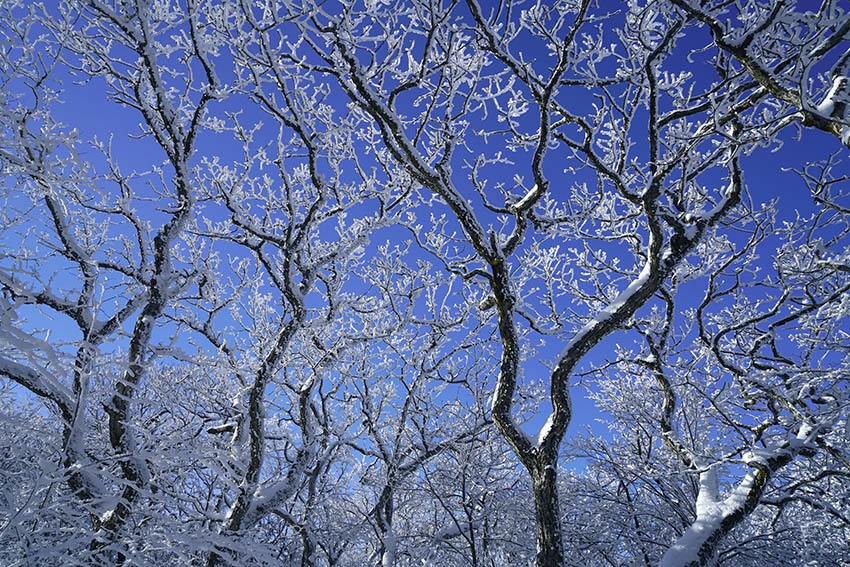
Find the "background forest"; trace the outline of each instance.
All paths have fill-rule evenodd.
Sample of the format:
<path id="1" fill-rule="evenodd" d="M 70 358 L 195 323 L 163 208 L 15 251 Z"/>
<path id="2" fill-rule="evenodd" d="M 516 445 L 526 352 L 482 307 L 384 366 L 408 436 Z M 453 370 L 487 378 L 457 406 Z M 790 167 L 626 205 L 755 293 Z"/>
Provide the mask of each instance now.
<path id="1" fill-rule="evenodd" d="M 705 566 L 850 565 L 850 169 L 850 5 L 846 1 L 724 0 L 362 0 L 0 0 L 0 564 L 11 566 L 353 566 Z"/>

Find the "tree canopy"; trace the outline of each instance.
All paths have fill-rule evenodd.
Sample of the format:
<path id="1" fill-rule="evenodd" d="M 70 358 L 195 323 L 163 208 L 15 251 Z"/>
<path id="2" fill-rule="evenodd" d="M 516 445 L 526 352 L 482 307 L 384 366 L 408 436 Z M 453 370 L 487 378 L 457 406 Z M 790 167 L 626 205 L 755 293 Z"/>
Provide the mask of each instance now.
<path id="1" fill-rule="evenodd" d="M 350 0 L 0 0 L 0 423 L 0 562 L 10 565 L 233 566 L 727 566 L 841 564 L 850 554 L 850 169 L 850 6 L 840 1 L 549 0 Z"/>

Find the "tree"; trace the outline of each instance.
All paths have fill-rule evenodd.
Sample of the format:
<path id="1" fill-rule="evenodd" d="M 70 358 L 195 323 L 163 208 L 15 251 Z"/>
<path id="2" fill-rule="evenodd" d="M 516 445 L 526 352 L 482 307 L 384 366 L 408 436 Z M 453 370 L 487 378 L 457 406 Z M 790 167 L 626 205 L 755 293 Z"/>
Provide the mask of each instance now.
<path id="1" fill-rule="evenodd" d="M 784 522 L 790 508 L 803 515 L 824 514 L 818 522 L 825 541 L 843 541 L 848 527 L 846 500 L 840 496 L 827 506 L 810 494 L 846 489 L 846 417 L 841 416 L 847 401 L 846 385 L 833 372 L 843 372 L 847 348 L 824 337 L 844 336 L 832 326 L 843 322 L 837 311 L 847 284 L 843 265 L 826 260 L 833 246 L 842 249 L 847 220 L 835 208 L 834 195 L 816 216 L 773 226 L 774 211 L 766 209 L 735 226 L 751 228 L 740 243 L 718 240 L 716 264 L 710 267 L 700 303 L 690 311 L 690 324 L 672 325 L 676 310 L 671 297 L 666 311 L 635 322 L 647 341 L 642 352 L 621 349 L 612 365 L 622 374 L 617 380 L 595 384 L 594 396 L 614 417 L 615 443 L 591 442 L 601 448 L 591 452 L 602 479 L 577 478 L 584 489 L 627 510 L 618 515 L 635 547 L 645 553 L 647 563 L 666 565 L 704 565 L 720 559 L 729 564 L 766 564 L 773 552 L 785 564 L 793 564 L 787 550 L 764 552 L 762 538 L 781 530 L 785 540 L 804 536 L 808 520 Z M 823 193 L 830 180 L 829 163 L 807 166 L 806 177 L 816 174 L 813 193 Z M 753 260 L 763 249 L 778 250 L 771 271 Z M 673 532 L 674 546 L 658 550 L 660 534 Z M 810 552 L 799 563 L 829 560 Z"/>
<path id="2" fill-rule="evenodd" d="M 846 17 L 846 10 L 839 2 L 823 1 L 816 11 L 802 10 L 792 2 L 778 2 L 770 4 L 747 2 L 731 5 L 720 2 L 704 3 L 699 6 L 688 0 L 671 0 L 671 4 L 682 11 L 687 18 L 710 32 L 716 52 L 714 56 L 717 61 L 724 61 L 728 70 L 746 73 L 753 87 L 738 109 L 745 110 L 764 100 L 772 98 L 790 111 L 773 126 L 778 129 L 795 122 L 836 135 L 846 146 L 850 140 L 846 126 L 850 85 L 847 78 L 850 73 L 850 50 L 839 51 L 850 27 Z"/>
<path id="3" fill-rule="evenodd" d="M 16 468 L 46 451 L 40 475 L 14 477 L 42 506 L 5 500 L 1 542 L 28 526 L 32 561 L 101 564 L 311 565 L 527 562 L 531 544 L 501 513 L 534 518 L 538 567 L 583 563 L 690 565 L 751 561 L 756 549 L 780 554 L 782 545 L 764 541 L 777 526 L 806 540 L 788 510 L 804 510 L 810 525 L 829 523 L 836 543 L 847 526 L 846 280 L 844 178 L 847 54 L 838 52 L 850 29 L 845 12 L 832 1 L 809 13 L 790 3 L 595 2 L 501 3 L 494 9 L 473 0 L 437 2 L 68 1 L 43 6 L 3 2 L 2 158 L 6 212 L 0 260 L 0 375 L 5 381 L 4 418 L 15 423 L 37 414 L 23 438 L 48 430 L 43 449 L 8 452 Z M 838 153 L 820 164 L 790 163 L 813 199 L 812 212 L 782 225 L 780 204 L 761 205 L 749 184 L 801 127 L 828 132 Z M 79 95 L 104 97 L 134 125 L 108 138 L 95 128 L 61 124 L 59 103 Z M 578 379 L 589 387 L 588 398 L 615 421 L 610 432 L 568 438 L 574 417 L 572 391 Z M 46 551 L 75 517 L 77 550 Z M 586 459 L 586 471 L 560 472 Z"/>

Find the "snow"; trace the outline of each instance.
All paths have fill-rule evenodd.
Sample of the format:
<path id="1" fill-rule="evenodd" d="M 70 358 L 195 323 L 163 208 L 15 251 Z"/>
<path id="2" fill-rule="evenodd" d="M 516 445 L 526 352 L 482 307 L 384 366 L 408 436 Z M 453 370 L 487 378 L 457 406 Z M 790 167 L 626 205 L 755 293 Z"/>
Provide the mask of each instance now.
<path id="1" fill-rule="evenodd" d="M 700 547 L 721 527 L 724 507 L 717 502 L 717 477 L 716 470 L 713 465 L 699 475 L 699 491 L 696 503 L 696 519 L 680 538 L 669 548 L 662 558 L 659 567 L 677 567 L 698 560 Z"/>
<path id="2" fill-rule="evenodd" d="M 82 463 L 79 460 L 84 453 L 83 440 L 81 435 L 75 431 L 68 439 L 66 447 L 66 453 L 69 459 L 75 461 L 72 465 L 68 467 L 68 473 L 76 475 L 79 480 L 85 485 L 85 489 L 97 499 L 100 499 L 92 502 L 92 506 L 96 509 L 106 504 L 103 500 L 103 495 L 107 494 L 107 489 L 101 479 L 96 473 L 96 468 Z"/>
<path id="3" fill-rule="evenodd" d="M 138 482 L 143 486 L 147 485 L 150 481 L 151 477 L 149 468 L 145 460 L 141 456 L 133 455 L 128 459 L 134 468 L 138 476 Z"/>
<path id="4" fill-rule="evenodd" d="M 850 77 L 839 76 L 834 78 L 831 88 L 823 100 L 815 109 L 818 114 L 828 119 L 843 119 L 845 116 L 835 116 L 836 105 L 836 101 L 843 103 L 841 96 L 845 87 L 850 81 Z M 838 109 L 843 111 L 845 104 L 840 104 Z"/>
<path id="5" fill-rule="evenodd" d="M 718 500 L 718 483 L 716 469 L 714 465 L 700 474 L 699 491 L 696 503 L 696 518 L 686 532 L 666 551 L 658 567 L 669 567 L 680 566 L 699 559 L 699 549 L 714 535 L 722 529 L 722 520 L 741 510 L 745 506 L 757 474 L 751 470 L 732 492 L 722 501 Z"/>
<path id="6" fill-rule="evenodd" d="M 254 490 L 249 508 L 245 515 L 243 522 L 244 527 L 251 526 L 261 519 L 271 510 L 289 499 L 297 491 L 305 469 L 313 454 L 312 444 L 308 444 L 302 447 L 283 480 L 259 486 Z"/>
<path id="7" fill-rule="evenodd" d="M 638 277 L 629 284 L 626 289 L 619 293 L 617 297 L 607 306 L 595 315 L 573 338 L 566 346 L 559 359 L 563 359 L 575 346 L 580 341 L 590 332 L 599 325 L 617 313 L 622 306 L 647 282 L 651 273 L 651 265 L 647 261 Z"/>
<path id="8" fill-rule="evenodd" d="M 612 22 L 618 25 L 628 18 L 628 27 L 646 36 L 647 45 L 633 45 L 628 37 L 609 46 L 592 43 L 608 35 L 606 11 L 588 7 L 588 16 L 573 15 L 568 9 L 548 16 L 532 6 L 515 22 L 510 16 L 490 25 L 477 3 L 470 2 L 459 19 L 447 6 L 448 21 L 419 21 L 384 0 L 367 0 L 376 24 L 366 10 L 362 20 L 338 17 L 336 11 L 300 17 L 280 33 L 293 33 L 282 39 L 271 27 L 268 34 L 262 29 L 273 15 L 269 2 L 253 10 L 188 14 L 154 0 L 138 0 L 139 12 L 120 10 L 120 3 L 94 0 L 96 9 L 80 21 L 94 36 L 70 28 L 68 49 L 109 65 L 123 65 L 129 74 L 149 63 L 152 83 L 127 81 L 106 68 L 107 84 L 91 94 L 103 98 L 103 87 L 128 96 L 125 107 L 133 107 L 132 91 L 123 88 L 141 85 L 136 107 L 153 112 L 149 127 L 141 126 L 144 137 L 161 136 L 172 125 L 171 148 L 178 153 L 173 172 L 157 152 L 119 158 L 112 174 L 100 166 L 112 160 L 108 154 L 89 162 L 85 155 L 88 139 L 69 142 L 69 151 L 58 154 L 55 173 L 44 173 L 61 203 L 64 198 L 70 207 L 47 236 L 33 232 L 33 247 L 22 241 L 19 252 L 15 235 L 38 231 L 43 224 L 36 209 L 35 223 L 9 226 L 1 270 L 16 273 L 33 271 L 19 284 L 16 274 L 2 296 L 26 303 L 21 311 L 36 316 L 35 322 L 9 320 L 9 329 L 34 334 L 23 343 L 29 350 L 17 349 L 2 342 L 5 324 L 0 313 L 0 343 L 10 361 L 0 359 L 0 393 L 6 393 L 6 373 L 43 396 L 30 396 L 27 392 L 20 402 L 51 398 L 75 411 L 72 421 L 39 407 L 31 425 L 17 414 L 17 385 L 10 385 L 11 396 L 2 400 L 14 411 L 7 422 L 26 429 L 22 450 L 6 441 L 14 435 L 8 426 L 0 457 L 5 461 L 35 455 L 33 467 L 43 467 L 29 503 L 20 511 L 40 527 L 26 540 L 35 552 L 61 556 L 70 552 L 48 549 L 54 531 L 60 537 L 84 549 L 90 536 L 106 546 L 104 554 L 127 547 L 127 563 L 142 564 L 159 554 L 174 554 L 175 565 L 204 554 L 221 552 L 222 563 L 266 563 L 264 554 L 308 548 L 315 529 L 317 555 L 326 554 L 328 563 L 420 564 L 420 556 L 436 548 L 432 565 L 446 560 L 452 545 L 463 552 L 464 536 L 480 536 L 484 526 L 492 544 L 492 559 L 496 565 L 532 562 L 535 533 L 525 517 L 533 504 L 525 494 L 520 504 L 528 509 L 515 513 L 516 477 L 529 481 L 517 457 L 555 440 L 554 423 L 563 416 L 548 412 L 570 402 L 531 384 L 529 397 L 513 396 L 515 368 L 527 360 L 526 375 L 546 367 L 559 352 L 547 349 L 557 339 L 575 360 L 637 309 L 661 277 L 668 281 L 683 248 L 660 242 L 640 243 L 642 250 L 656 250 L 656 246 L 678 251 L 662 251 L 657 275 L 626 244 L 615 242 L 609 248 L 608 235 L 619 235 L 647 217 L 622 216 L 624 211 L 638 211 L 629 201 L 639 194 L 643 174 L 663 167 L 621 121 L 604 119 L 619 102 L 604 97 L 569 105 L 563 96 L 557 101 L 557 89 L 587 68 L 589 95 L 603 92 L 609 77 L 633 82 L 636 89 L 642 90 L 641 74 L 648 69 L 643 54 L 666 33 L 675 40 L 663 9 L 646 2 L 628 2 Z M 671 554 L 698 556 L 700 547 L 722 532 L 722 518 L 748 508 L 761 489 L 758 471 L 749 474 L 746 465 L 775 464 L 771 456 L 790 457 L 799 449 L 813 447 L 818 435 L 838 437 L 843 427 L 845 438 L 850 441 L 847 404 L 841 398 L 844 377 L 840 353 L 819 355 L 830 340 L 812 343 L 812 355 L 799 357 L 794 325 L 785 341 L 785 335 L 776 338 L 783 359 L 776 355 L 774 367 L 747 378 L 762 379 L 794 408 L 796 388 L 783 389 L 777 373 L 785 369 L 796 377 L 813 375 L 814 402 L 800 396 L 800 409 L 815 428 L 801 425 L 780 403 L 781 416 L 770 423 L 764 405 L 742 403 L 739 389 L 725 387 L 729 373 L 719 376 L 724 361 L 694 337 L 702 330 L 689 326 L 688 316 L 671 342 L 671 383 L 683 384 L 677 400 L 663 400 L 667 423 L 651 423 L 651 435 L 676 435 L 667 429 L 675 407 L 682 408 L 683 423 L 692 424 L 697 433 L 695 456 L 677 460 L 675 446 L 652 462 L 625 450 L 620 456 L 605 451 L 627 441 L 632 424 L 625 420 L 587 449 L 587 457 L 576 460 L 574 451 L 567 450 L 561 479 L 567 489 L 578 488 L 590 496 L 576 503 L 577 517 L 585 515 L 599 526 L 589 544 L 611 545 L 616 561 L 627 563 L 642 550 L 634 542 L 654 536 L 653 563 L 674 540 L 661 541 L 661 530 L 645 536 L 637 526 L 612 534 L 605 526 L 623 526 L 607 496 L 615 503 L 617 486 L 608 486 L 612 466 L 658 483 L 661 489 L 686 475 L 692 459 L 714 459 L 719 463 L 715 468 L 696 465 L 699 472 L 689 479 L 700 485 L 696 494 L 680 494 L 674 511 L 693 513 L 690 507 L 697 500 L 693 527 L 692 516 L 676 527 L 682 535 Z M 742 155 L 755 138 L 746 135 L 736 144 L 710 132 L 719 124 L 712 120 L 715 100 L 705 111 L 689 104 L 691 89 L 708 88 L 707 82 L 689 83 L 690 74 L 675 67 L 692 58 L 685 48 L 666 60 L 662 52 L 657 59 L 658 87 L 668 95 L 656 110 L 672 119 L 673 137 L 663 151 L 683 143 L 682 171 L 694 171 L 693 183 L 666 187 L 653 205 L 664 210 L 657 216 L 679 229 L 675 220 L 683 217 L 685 223 L 676 236 L 691 241 L 712 237 L 706 224 L 719 208 L 714 183 L 726 177 L 714 171 L 723 167 L 725 143 L 742 147 Z M 741 336 L 746 343 L 750 327 L 770 326 L 790 310 L 802 313 L 799 332 L 815 335 L 822 322 L 840 336 L 840 322 L 830 321 L 828 314 L 792 303 L 809 282 L 822 276 L 805 271 L 787 282 L 792 294 L 788 309 L 771 311 L 771 289 L 758 287 L 760 274 L 750 277 L 750 269 L 767 269 L 772 274 L 773 264 L 765 255 L 749 264 L 743 255 L 719 275 L 718 290 L 726 289 L 726 282 L 744 273 L 740 303 L 755 317 L 766 315 L 746 328 L 735 326 L 738 316 L 718 291 L 719 300 L 705 312 L 714 328 L 732 325 L 727 336 L 731 343 Z M 489 266 L 505 264 L 517 299 L 520 337 L 527 338 L 517 349 L 506 347 L 505 371 L 490 403 L 506 415 L 498 415 L 502 432 L 490 430 L 491 416 L 482 411 L 500 353 L 498 338 L 493 333 L 493 314 L 465 309 L 464 298 L 487 286 L 486 278 L 478 278 Z M 532 164 L 541 186 L 520 180 L 503 203 L 508 211 L 486 209 L 510 183 L 506 178 L 514 171 L 526 172 L 532 157 L 534 123 L 523 121 L 515 132 L 500 133 L 503 126 L 487 115 L 497 113 L 507 104 L 512 117 L 528 112 L 541 115 L 552 112 L 554 125 L 565 137 L 586 133 L 585 158 L 596 152 L 605 163 L 621 158 L 628 171 L 596 187 L 584 187 L 582 167 L 592 174 L 598 168 L 582 158 L 582 147 L 566 138 L 537 136 L 540 143 Z M 234 68 L 243 72 L 237 92 L 225 87 L 222 95 L 237 98 L 221 101 L 212 120 L 218 121 L 216 136 L 198 138 L 198 155 L 191 157 L 191 143 L 175 150 L 200 93 L 216 89 L 201 77 L 204 49 L 223 51 L 215 60 L 227 76 Z M 115 542 L 104 539 L 113 536 L 84 523 L 88 514 L 101 511 L 103 502 L 114 507 L 124 486 L 119 466 L 131 464 L 146 479 L 146 467 L 159 472 L 162 490 L 142 490 L 127 520 L 113 510 L 101 517 L 114 518 Z M 563 19 L 578 34 L 557 69 L 540 58 L 512 58 L 530 34 L 543 41 L 538 52 L 544 53 L 548 43 L 543 25 Z M 609 379 L 590 401 L 598 404 L 603 413 L 641 420 L 643 403 L 629 389 L 633 384 Z M 377 499 L 376 486 L 397 473 L 412 489 L 400 494 L 396 525 L 384 532 L 369 523 Z M 815 22 L 810 13 L 795 21 L 797 10 L 781 10 L 777 18 L 789 18 L 789 34 L 811 32 L 813 49 L 816 39 L 830 42 L 831 31 L 842 25 L 838 11 Z M 74 314 L 81 327 L 91 327 L 93 339 L 62 336 L 62 327 L 52 326 L 52 338 L 31 330 L 51 311 Z M 748 213 L 717 226 L 719 244 L 693 253 L 703 255 L 709 267 L 724 260 L 723 232 L 735 230 L 739 218 L 758 228 L 761 219 L 770 224 L 772 211 Z M 730 15 L 728 44 L 739 41 L 742 36 L 734 26 L 756 26 L 767 21 L 768 12 L 728 3 Z M 570 301 L 580 302 L 595 289 L 594 267 L 609 264 L 611 274 L 625 267 L 627 275 L 614 276 L 613 285 L 591 309 L 582 310 Z M 820 480 L 814 476 L 828 459 L 810 459 L 805 466 L 788 466 L 781 474 L 792 485 L 801 476 L 813 489 L 813 498 L 832 498 L 833 492 L 814 493 Z M 727 426 L 742 421 L 745 429 L 768 422 L 760 440 L 773 440 L 767 447 L 756 446 L 739 462 L 736 428 Z M 305 314 L 290 348 L 269 347 L 292 313 L 285 302 L 294 297 Z M 133 451 L 112 450 L 101 402 L 127 401 L 120 414 L 121 443 Z M 312 180 L 321 194 L 320 169 L 339 183 L 337 200 L 317 206 L 315 215 L 303 220 L 313 194 Z M 91 474 L 86 484 L 101 483 L 97 499 L 76 502 L 61 483 L 71 474 Z M 261 514 L 285 510 L 286 520 L 303 529 L 288 530 L 292 538 L 263 537 Z M 847 120 L 841 105 L 848 100 L 839 82 L 823 83 L 817 95 L 830 91 L 817 110 Z M 511 209 L 520 217 L 540 205 L 547 183 L 539 175 L 545 171 L 558 190 L 547 205 L 541 223 L 520 223 L 507 214 Z M 92 350 L 91 360 L 75 368 L 91 375 L 91 392 L 77 388 L 72 392 L 74 348 Z M 73 258 L 98 259 L 91 298 L 64 299 L 76 293 L 78 272 L 86 276 L 88 261 Z M 536 345 L 538 315 L 542 326 L 562 312 L 570 334 L 561 342 L 559 328 Z M 388 55 L 386 64 L 369 62 L 370 46 L 386 39 L 388 54 L 408 59 L 407 76 Z M 53 121 L 33 114 L 32 126 L 43 125 L 45 131 L 32 133 L 33 148 L 50 145 Z M 557 252 L 558 245 L 578 247 L 589 230 L 590 248 L 598 244 L 607 257 Z M 413 99 L 429 103 L 419 90 L 431 90 L 438 98 L 434 112 L 418 122 Z M 741 125 L 744 131 L 760 135 L 759 120 L 774 121 L 774 108 L 764 116 L 741 113 Z M 116 30 L 115 23 L 133 32 L 113 34 L 117 59 L 104 58 L 110 48 L 90 39 Z M 550 108 L 530 102 L 545 88 L 546 79 L 535 72 L 550 72 L 554 106 Z M 470 516 L 465 522 L 447 520 L 434 501 L 445 497 L 455 513 L 463 507 Z M 9 211 L 21 210 L 16 199 L 28 199 L 28 185 L 8 184 Z M 291 113 L 281 124 L 274 118 L 273 95 L 293 94 L 290 105 L 279 110 Z M 652 484 L 636 484 L 636 506 L 651 504 L 656 497 Z M 398 113 L 386 91 L 409 77 L 416 85 L 398 97 Z M 201 204 L 195 224 L 183 231 L 193 187 Z M 540 17 L 541 26 L 516 44 L 510 31 Z M 251 121 L 273 121 L 261 128 L 257 122 L 257 141 L 225 140 L 221 137 L 237 128 L 240 136 L 254 137 Z M 218 44 L 214 18 L 238 24 L 233 33 Z M 550 246 L 561 263 L 548 265 L 547 257 L 525 254 L 537 246 Z M 8 108 L 18 108 L 15 81 L 27 82 L 27 76 L 10 79 Z M 445 446 L 451 451 L 418 469 L 424 454 Z M 136 356 L 128 358 L 128 342 L 141 353 L 139 366 L 152 365 L 148 375 L 136 371 Z M 447 48 L 459 48 L 443 58 L 442 31 L 456 34 Z M 125 303 L 127 314 L 115 323 L 96 320 L 118 312 Z M 563 363 L 555 377 L 566 381 L 576 369 Z M 300 272 L 279 286 L 284 268 L 279 261 Z M 560 103 L 574 107 L 576 123 L 556 122 L 570 110 Z M 469 173 L 481 173 L 481 194 L 468 182 Z M 782 230 L 792 244 L 798 242 L 798 225 Z M 130 334 L 137 312 L 148 302 L 147 314 L 139 319 L 139 329 Z M 813 71 L 825 71 L 838 55 L 829 54 Z M 293 453 L 299 449 L 296 429 L 301 428 L 303 456 L 293 463 Z M 79 165 L 63 156 L 79 143 Z M 34 284 L 54 286 L 58 295 L 30 289 Z M 164 217 L 173 216 L 172 228 L 156 234 Z M 417 49 L 429 41 L 422 37 L 434 30 L 435 48 Z M 260 96 L 269 96 L 270 108 L 252 108 Z M 245 384 L 257 383 L 254 407 L 248 411 L 251 391 Z M 269 35 L 274 49 L 261 52 L 260 40 Z M 539 459 L 548 475 L 559 461 Z M 149 288 L 149 275 L 155 274 L 154 298 L 140 288 Z M 352 73 L 342 67 L 340 52 L 351 58 Z M 388 226 L 374 235 L 379 242 L 367 246 L 369 231 Z M 193 61 L 183 76 L 180 52 Z M 639 119 L 645 118 L 641 97 L 634 99 Z M 238 400 L 228 404 L 227 396 L 243 384 Z M 495 153 L 508 142 L 514 158 Z M 62 445 L 63 426 L 70 421 L 70 438 Z M 40 172 L 23 161 L 24 172 L 34 177 Z M 646 364 L 661 364 L 650 354 L 638 359 Z M 478 39 L 496 38 L 490 52 Z M 764 132 L 765 141 L 786 122 L 777 122 L 776 127 Z M 141 28 L 151 34 L 142 45 L 137 38 Z M 79 68 L 81 88 L 91 68 Z M 300 232 L 298 243 L 278 235 Z M 329 375 L 323 386 L 314 384 L 326 369 Z M 192 22 L 197 38 L 190 37 L 184 23 Z M 618 352 L 599 353 L 605 359 L 620 359 Z M 185 519 L 160 510 L 185 510 Z M 683 287 L 685 308 L 695 301 Z M 312 484 L 304 481 L 308 470 L 317 471 Z M 68 537 L 62 525 L 81 526 Z M 245 106 L 241 119 L 227 110 Z M 175 210 L 173 181 L 177 180 L 179 200 Z M 780 249 L 768 235 L 767 252 Z M 267 22 L 252 28 L 252 14 Z M 180 550 L 173 543 L 191 542 L 191 549 Z M 702 279 L 690 286 L 705 283 L 707 269 L 695 275 Z M 488 429 L 470 424 L 486 417 Z M 384 450 L 384 438 L 395 437 L 389 450 Z M 210 435 L 225 424 L 229 434 Z M 42 362 L 55 351 L 57 364 Z M 294 394 L 302 394 L 302 407 L 293 403 Z M 57 236 L 68 234 L 67 244 L 56 243 Z M 263 436 L 265 425 L 280 435 Z M 732 238 L 744 251 L 746 238 Z M 718 101 L 727 84 L 717 83 Z M 127 136 L 116 123 L 116 139 Z M 693 116 L 675 109 L 697 108 Z M 261 252 L 268 251 L 269 264 L 263 265 Z M 707 395 L 717 408 L 703 407 Z M 244 41 L 229 51 L 230 39 Z M 254 64 L 269 55 L 259 72 Z M 649 392 L 655 405 L 659 403 L 658 392 Z M 112 207 L 113 196 L 117 213 L 96 208 Z M 611 349 L 629 345 L 611 340 Z M 517 238 L 504 239 L 512 226 Z M 32 25 L 39 31 L 48 16 Z M 812 531 L 827 524 L 811 521 Z M 518 450 L 506 450 L 504 437 Z M 427 195 L 428 187 L 446 198 Z M 154 259 L 164 267 L 156 276 Z M 283 89 L 275 89 L 274 81 L 281 78 Z M 17 527 L 5 528 L 6 540 Z M 135 542 L 134 535 L 154 535 Z M 39 300 L 54 307 L 30 305 Z M 592 276 L 582 280 L 583 266 Z M 26 8 L 25 0 L 9 4 Z M 661 337 L 661 326 L 649 331 Z M 443 545 L 430 545 L 428 535 Z M 574 312 L 583 318 L 569 323 Z M 641 239 L 654 238 L 643 229 Z M 700 146 L 691 151 L 689 138 Z M 300 376 L 310 376 L 296 388 Z M 491 51 L 505 48 L 497 58 Z M 348 93 L 339 92 L 356 81 Z M 699 372 L 687 374 L 692 364 Z M 526 316 L 521 304 L 530 304 Z M 533 425 L 525 419 L 533 412 Z M 332 72 L 319 71 L 326 64 Z M 304 162 L 313 161 L 313 171 Z M 56 309 L 64 301 L 69 307 Z"/>
<path id="9" fill-rule="evenodd" d="M 651 353 L 646 355 L 640 356 L 635 359 L 637 363 L 638 362 L 650 365 L 655 364 L 657 361 L 656 357 Z"/>
<path id="10" fill-rule="evenodd" d="M 384 550 L 381 563 L 382 567 L 391 567 L 394 565 L 395 561 L 397 542 L 391 528 L 388 528 L 382 539 Z"/>
<path id="11" fill-rule="evenodd" d="M 512 211 L 516 212 L 524 210 L 538 195 L 539 193 L 537 184 L 534 184 L 532 188 L 521 199 L 515 203 L 510 207 Z"/>
<path id="12" fill-rule="evenodd" d="M 7 359 L 0 358 L 0 375 L 5 375 L 20 383 L 29 389 L 41 395 L 45 394 L 52 400 L 64 406 L 63 409 L 68 410 L 74 406 L 73 397 L 69 391 L 57 381 L 50 377 L 42 373 L 38 373 L 23 365 Z"/>
<path id="13" fill-rule="evenodd" d="M 545 422 L 537 434 L 531 441 L 535 447 L 539 448 L 551 430 L 554 420 L 554 412 L 550 413 Z"/>
<path id="14" fill-rule="evenodd" d="M 712 465 L 700 474 L 698 495 L 696 503 L 696 518 L 686 531 L 667 551 L 660 562 L 658 567 L 677 567 L 699 560 L 699 549 L 713 536 L 721 532 L 723 520 L 743 510 L 746 505 L 756 479 L 757 471 L 751 470 L 726 498 L 719 501 L 716 465 Z M 785 445 L 750 452 L 744 460 L 765 462 L 769 458 L 787 450 Z"/>
<path id="15" fill-rule="evenodd" d="M 493 394 L 492 394 L 490 406 L 491 412 L 494 411 L 498 403 L 499 395 L 499 389 L 498 384 L 501 383 L 501 375 L 500 373 L 496 380 L 497 386 L 493 390 Z"/>
<path id="16" fill-rule="evenodd" d="M 802 441 L 807 440 L 811 437 L 815 430 L 810 424 L 802 423 L 800 427 L 796 436 L 797 439 Z"/>
<path id="17" fill-rule="evenodd" d="M 479 519 L 472 522 L 460 522 L 454 519 L 449 525 L 435 532 L 433 539 L 436 542 L 442 542 L 454 538 L 470 531 L 480 526 L 481 522 Z"/>
<path id="18" fill-rule="evenodd" d="M 832 100 L 828 94 L 827 97 L 815 108 L 816 112 L 822 116 L 827 117 L 831 117 L 834 109 L 834 104 Z"/>
<path id="19" fill-rule="evenodd" d="M 252 525 L 261 519 L 268 511 L 286 500 L 294 493 L 297 488 L 297 484 L 301 479 L 301 475 L 289 473 L 283 480 L 258 487 L 254 493 L 248 510 L 243 521 L 243 525 L 247 527 Z M 297 463 L 291 466 L 297 466 Z"/>

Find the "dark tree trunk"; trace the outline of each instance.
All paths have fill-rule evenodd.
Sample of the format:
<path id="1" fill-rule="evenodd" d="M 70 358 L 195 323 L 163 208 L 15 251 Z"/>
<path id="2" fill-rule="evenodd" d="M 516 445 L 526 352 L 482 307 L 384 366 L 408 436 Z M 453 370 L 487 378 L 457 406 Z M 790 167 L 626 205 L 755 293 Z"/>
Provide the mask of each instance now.
<path id="1" fill-rule="evenodd" d="M 557 464 L 549 464 L 548 465 L 535 467 L 531 472 L 537 531 L 537 538 L 538 550 L 536 558 L 537 567 L 563 567 L 564 561 L 562 535 L 557 487 Z"/>
<path id="2" fill-rule="evenodd" d="M 313 567 L 313 558 L 315 551 L 315 544 L 309 529 L 305 526 L 301 531 L 301 536 L 303 548 L 301 559 L 301 567 Z"/>

